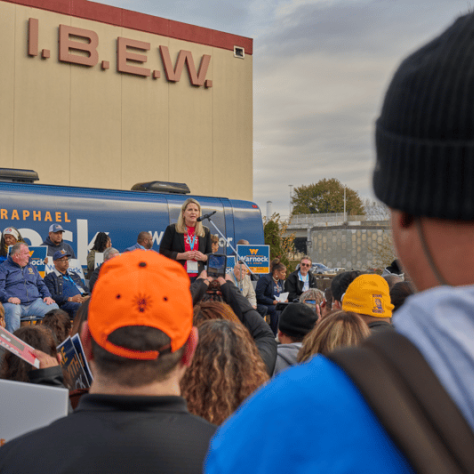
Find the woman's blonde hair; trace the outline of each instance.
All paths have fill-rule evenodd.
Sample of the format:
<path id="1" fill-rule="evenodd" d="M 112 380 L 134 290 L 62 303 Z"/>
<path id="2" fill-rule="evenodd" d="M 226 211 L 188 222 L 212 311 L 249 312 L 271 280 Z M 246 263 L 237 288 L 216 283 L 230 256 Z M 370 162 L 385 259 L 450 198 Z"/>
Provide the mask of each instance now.
<path id="1" fill-rule="evenodd" d="M 176 226 L 176 232 L 185 234 L 186 230 L 186 227 L 183 215 L 183 213 L 186 209 L 188 205 L 192 203 L 198 206 L 200 216 L 202 215 L 200 203 L 196 200 L 192 198 L 188 198 L 183 204 L 181 208 L 180 214 Z M 196 222 L 195 230 L 195 234 L 200 237 L 204 237 L 205 235 L 204 227 L 201 222 Z"/>
<path id="2" fill-rule="evenodd" d="M 360 344 L 364 339 L 370 335 L 370 330 L 367 325 L 358 314 L 350 312 L 338 311 L 327 316 L 318 323 L 306 336 L 303 341 L 303 345 L 298 354 L 297 361 L 302 362 L 306 361 L 315 354 L 326 354 L 339 347 L 356 346 Z"/>

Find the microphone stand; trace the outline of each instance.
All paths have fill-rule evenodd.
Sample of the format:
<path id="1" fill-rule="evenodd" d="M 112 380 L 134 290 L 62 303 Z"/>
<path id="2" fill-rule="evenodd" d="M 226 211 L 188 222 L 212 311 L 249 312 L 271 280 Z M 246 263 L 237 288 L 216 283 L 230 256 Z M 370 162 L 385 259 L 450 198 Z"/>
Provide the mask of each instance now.
<path id="1" fill-rule="evenodd" d="M 211 223 L 214 228 L 218 233 L 224 240 L 227 246 L 229 246 L 233 251 L 238 260 L 236 263 L 236 265 L 240 259 L 241 261 L 241 258 L 236 250 L 228 240 L 217 227 L 212 221 L 210 216 L 204 216 L 201 220 L 201 222 L 205 220 L 206 219 Z M 244 260 L 242 260 L 243 264 L 245 265 L 248 270 L 250 274 L 255 275 L 250 269 Z M 242 277 L 240 282 L 241 283 L 242 281 Z"/>

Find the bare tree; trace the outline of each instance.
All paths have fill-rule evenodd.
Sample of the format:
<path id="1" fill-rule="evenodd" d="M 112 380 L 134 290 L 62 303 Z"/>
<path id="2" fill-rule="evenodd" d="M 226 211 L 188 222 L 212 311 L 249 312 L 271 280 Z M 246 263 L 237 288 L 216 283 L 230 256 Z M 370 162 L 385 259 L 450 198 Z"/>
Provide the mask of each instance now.
<path id="1" fill-rule="evenodd" d="M 389 209 L 386 205 L 379 201 L 373 200 L 367 198 L 363 203 L 367 221 L 382 221 L 390 219 L 390 214 Z"/>

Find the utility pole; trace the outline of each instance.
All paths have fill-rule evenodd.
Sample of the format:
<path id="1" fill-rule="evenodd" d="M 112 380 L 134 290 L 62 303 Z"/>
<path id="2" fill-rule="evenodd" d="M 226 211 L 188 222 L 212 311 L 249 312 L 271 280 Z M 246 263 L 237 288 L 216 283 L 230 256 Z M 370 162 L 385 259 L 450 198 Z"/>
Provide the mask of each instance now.
<path id="1" fill-rule="evenodd" d="M 343 222 L 345 225 L 346 221 L 346 185 L 344 185 L 344 209 Z"/>
<path id="2" fill-rule="evenodd" d="M 289 184 L 291 185 L 288 185 L 290 189 L 290 194 L 289 211 L 289 219 L 290 221 L 292 210 L 292 205 L 291 201 L 292 197 L 293 185 Z"/>

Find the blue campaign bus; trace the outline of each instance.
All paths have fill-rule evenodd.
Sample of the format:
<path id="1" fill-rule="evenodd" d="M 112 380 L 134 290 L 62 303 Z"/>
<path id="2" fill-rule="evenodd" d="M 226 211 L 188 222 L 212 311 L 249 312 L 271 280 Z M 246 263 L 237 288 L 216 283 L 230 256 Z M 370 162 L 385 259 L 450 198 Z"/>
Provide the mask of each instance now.
<path id="1" fill-rule="evenodd" d="M 65 229 L 64 240 L 72 246 L 81 264 L 85 267 L 88 252 L 93 246 L 97 233 L 105 232 L 110 235 L 113 247 L 121 251 L 135 244 L 139 231 L 149 231 L 153 237 L 153 249 L 158 250 L 164 231 L 169 224 L 176 222 L 183 202 L 191 196 L 201 204 L 203 214 L 217 211 L 211 219 L 234 247 L 241 238 L 247 240 L 252 244 L 264 244 L 264 238 L 262 217 L 259 207 L 253 202 L 216 197 L 190 195 L 186 185 L 171 183 L 152 182 L 136 184 L 131 191 L 36 184 L 37 173 L 27 170 L 0 169 L 0 232 L 8 226 L 17 227 L 24 238 L 30 245 L 39 246 L 48 235 L 49 226 L 54 223 L 58 223 Z M 229 247 L 224 251 L 224 241 L 220 236 L 219 245 L 219 253 L 233 254 Z M 211 234 L 218 234 L 212 226 L 205 220 L 203 224 L 210 228 Z"/>

